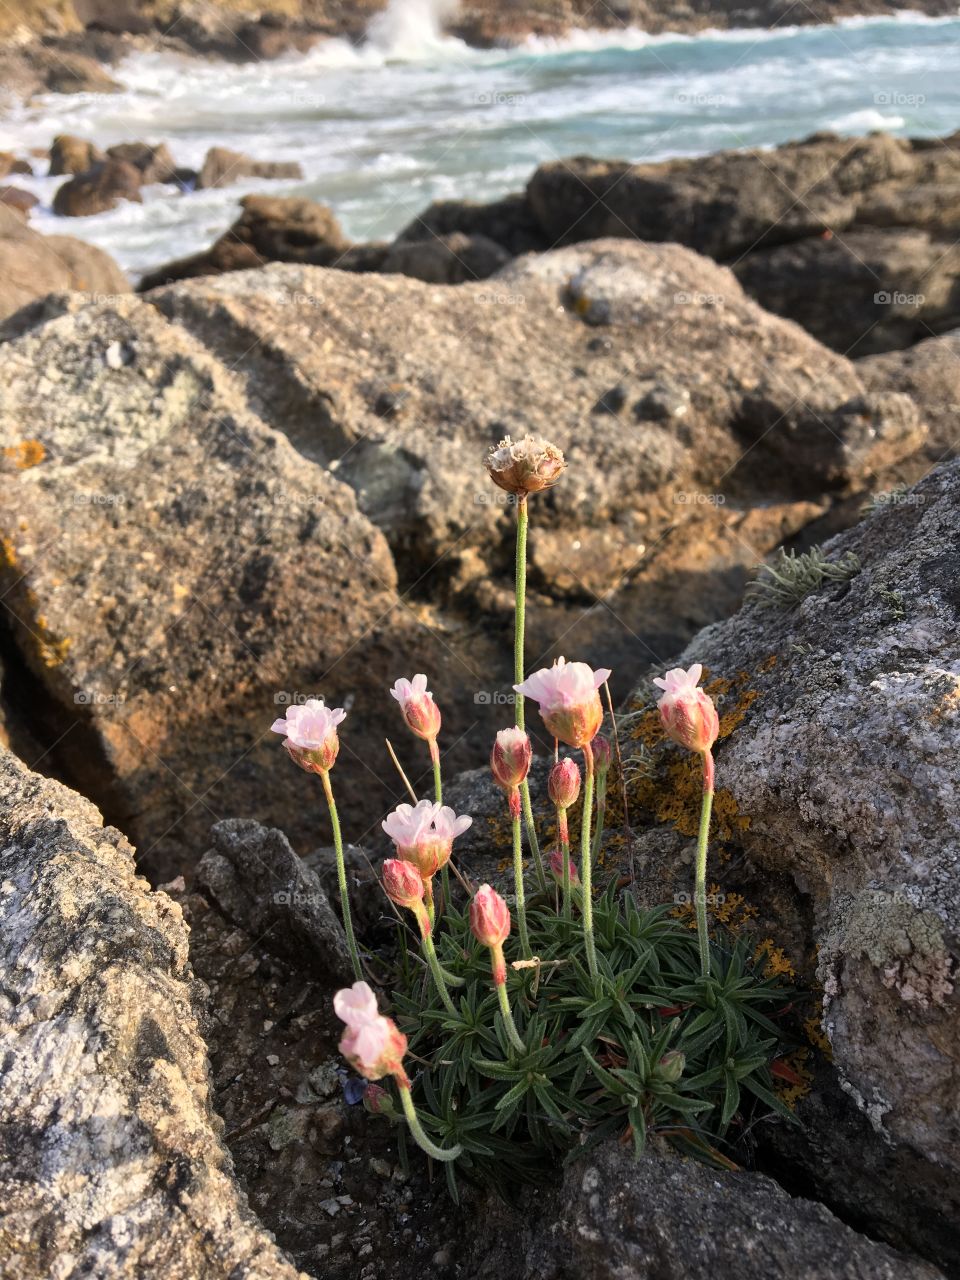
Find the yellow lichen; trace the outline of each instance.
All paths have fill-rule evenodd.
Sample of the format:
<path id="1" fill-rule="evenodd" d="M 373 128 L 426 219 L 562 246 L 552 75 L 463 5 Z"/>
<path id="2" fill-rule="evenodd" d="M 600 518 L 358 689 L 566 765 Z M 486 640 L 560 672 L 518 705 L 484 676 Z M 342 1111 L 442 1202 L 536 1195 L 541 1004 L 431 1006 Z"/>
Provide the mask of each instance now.
<path id="1" fill-rule="evenodd" d="M 46 451 L 42 443 L 35 439 L 26 439 L 14 445 L 4 447 L 2 451 L 3 456 L 14 464 L 18 470 L 25 470 L 38 465 L 45 460 Z"/>
<path id="2" fill-rule="evenodd" d="M 757 965 L 763 964 L 763 973 L 765 978 L 784 977 L 792 979 L 796 978 L 796 971 L 784 952 L 782 948 L 776 946 L 772 939 L 768 938 L 761 941 L 755 949 L 753 959 Z"/>

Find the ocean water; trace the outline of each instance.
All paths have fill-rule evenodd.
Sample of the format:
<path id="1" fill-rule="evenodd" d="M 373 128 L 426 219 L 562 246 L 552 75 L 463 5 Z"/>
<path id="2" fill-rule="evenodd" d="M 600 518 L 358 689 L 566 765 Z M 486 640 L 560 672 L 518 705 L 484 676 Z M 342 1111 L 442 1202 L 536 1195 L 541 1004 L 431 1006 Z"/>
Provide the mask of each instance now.
<path id="1" fill-rule="evenodd" d="M 395 0 L 358 48 L 336 40 L 276 62 L 235 67 L 164 55 L 136 55 L 115 72 L 125 89 L 118 95 L 43 96 L 0 120 L 0 150 L 46 146 L 57 132 L 81 134 L 103 146 L 127 140 L 167 141 L 180 165 L 198 167 L 209 145 L 224 145 L 262 159 L 299 160 L 306 176 L 303 182 L 243 181 L 223 190 L 181 194 L 160 186 L 145 191 L 143 206 L 125 204 L 110 213 L 69 221 L 53 218 L 48 205 L 61 179 L 15 179 L 43 200 L 32 221 L 39 230 L 74 234 L 107 248 L 132 274 L 202 248 L 235 220 L 239 197 L 253 190 L 306 196 L 332 205 L 348 234 L 357 239 L 388 239 L 434 198 L 459 197 L 487 199 L 521 187 L 537 163 L 578 153 L 643 161 L 779 143 L 824 128 L 851 135 L 879 129 L 910 135 L 934 135 L 960 128 L 957 76 L 960 18 L 928 19 L 910 13 L 889 19 L 853 20 L 827 27 L 709 32 L 693 36 L 582 32 L 562 40 L 532 40 L 512 50 L 478 51 L 438 34 L 436 0 Z"/>

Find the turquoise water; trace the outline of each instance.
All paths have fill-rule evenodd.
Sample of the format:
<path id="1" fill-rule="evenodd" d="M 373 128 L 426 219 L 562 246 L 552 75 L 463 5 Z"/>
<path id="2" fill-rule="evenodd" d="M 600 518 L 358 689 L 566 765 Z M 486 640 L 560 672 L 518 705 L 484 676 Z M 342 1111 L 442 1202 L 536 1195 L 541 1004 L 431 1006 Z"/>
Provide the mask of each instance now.
<path id="1" fill-rule="evenodd" d="M 143 206 L 127 205 L 106 215 L 72 221 L 70 230 L 107 248 L 134 273 L 205 246 L 236 217 L 236 199 L 252 189 L 304 195 L 332 204 L 348 233 L 357 238 L 388 238 L 435 197 L 490 198 L 521 186 L 537 163 L 577 153 L 647 160 L 776 143 L 825 128 L 852 135 L 880 128 L 903 134 L 934 135 L 960 128 L 957 76 L 960 18 L 931 20 L 912 15 L 826 27 L 705 33 L 694 37 L 585 33 L 564 42 L 533 42 L 512 51 L 477 51 L 437 35 L 417 12 L 358 49 L 333 40 L 303 56 L 275 63 L 236 67 L 156 55 L 139 55 L 119 68 L 123 94 L 81 98 L 44 97 L 0 124 L 0 149 L 47 144 L 57 131 L 78 133 L 104 144 L 135 138 L 169 141 L 179 164 L 198 166 L 208 145 L 221 144 L 267 159 L 299 159 L 307 176 L 305 182 L 246 182 L 222 191 L 179 195 L 158 187 L 146 193 Z M 59 180 L 37 178 L 26 183 L 48 204 Z M 33 221 L 48 231 L 56 220 L 42 209 Z"/>

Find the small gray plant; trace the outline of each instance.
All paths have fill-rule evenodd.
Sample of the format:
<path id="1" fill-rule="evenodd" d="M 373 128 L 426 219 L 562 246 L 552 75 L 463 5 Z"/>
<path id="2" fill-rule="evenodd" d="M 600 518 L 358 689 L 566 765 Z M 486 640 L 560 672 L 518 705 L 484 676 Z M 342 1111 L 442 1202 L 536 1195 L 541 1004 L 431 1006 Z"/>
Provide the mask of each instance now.
<path id="1" fill-rule="evenodd" d="M 747 597 L 758 601 L 762 606 L 788 609 L 796 607 L 805 597 L 825 584 L 847 581 L 860 572 L 861 562 L 853 552 L 847 552 L 834 561 L 828 560 L 821 548 L 815 547 L 804 553 L 786 552 L 780 548 L 773 563 L 759 566 L 757 577 L 748 586 L 746 592 Z"/>

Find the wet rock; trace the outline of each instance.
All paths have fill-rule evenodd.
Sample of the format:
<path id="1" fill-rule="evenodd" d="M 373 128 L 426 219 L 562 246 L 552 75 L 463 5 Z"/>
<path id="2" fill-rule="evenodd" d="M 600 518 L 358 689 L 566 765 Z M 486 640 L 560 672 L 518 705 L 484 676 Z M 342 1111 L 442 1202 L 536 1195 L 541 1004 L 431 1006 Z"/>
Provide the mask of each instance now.
<path id="1" fill-rule="evenodd" d="M 16 157 L 12 152 L 0 152 L 0 178 L 6 177 L 10 175 L 30 175 L 34 172 L 29 161 Z"/>
<path id="2" fill-rule="evenodd" d="M 197 185 L 199 189 L 220 188 L 245 178 L 286 179 L 303 179 L 302 167 L 296 162 L 261 161 L 223 147 L 215 147 L 208 150 L 200 172 Z"/>
<path id="3" fill-rule="evenodd" d="M 901 1280 L 934 1280 L 942 1275 L 935 1267 L 870 1240 L 835 1218 L 823 1205 L 789 1196 L 770 1179 L 750 1173 L 730 1173 L 650 1150 L 638 1161 L 620 1145 L 608 1144 L 567 1170 L 552 1230 L 538 1233 L 526 1257 L 544 1280 L 561 1280 L 578 1274 L 597 1280 L 617 1280 L 627 1276 L 642 1280 L 768 1280 L 777 1275 L 806 1280 Z"/>
<path id="4" fill-rule="evenodd" d="M 31 210 L 39 203 L 38 198 L 31 193 L 14 186 L 0 185 L 0 203 L 19 214 L 27 222 Z"/>
<path id="5" fill-rule="evenodd" d="M 253 195 L 241 199 L 242 216 L 208 250 L 168 264 L 146 274 L 139 287 L 144 291 L 181 279 L 247 269 L 275 260 L 339 266 L 345 269 L 358 269 L 354 261 L 346 262 L 350 244 L 329 206 L 301 198 Z M 380 253 L 375 265 L 379 269 L 384 255 Z"/>
<path id="6" fill-rule="evenodd" d="M 281 830 L 269 830 L 255 821 L 231 819 L 215 824 L 211 830 L 212 846 L 198 863 L 198 878 L 228 918 L 251 935 L 265 941 L 268 948 L 331 981 L 349 980 L 353 971 L 341 920 L 332 908 L 319 878 L 294 852 Z"/>
<path id="7" fill-rule="evenodd" d="M 530 208 L 524 193 L 515 193 L 488 203 L 466 200 L 443 200 L 434 202 L 412 220 L 395 238 L 395 245 L 418 241 L 436 236 L 441 238 L 458 232 L 470 236 L 480 235 L 505 249 L 510 256 L 517 256 L 524 253 L 542 251 L 550 247 Z"/>
<path id="8" fill-rule="evenodd" d="M 59 135 L 53 139 L 50 152 L 49 176 L 55 176 L 83 174 L 105 159 L 105 155 L 93 142 L 71 135 Z"/>
<path id="9" fill-rule="evenodd" d="M 49 92 L 67 94 L 113 94 L 121 91 L 122 86 L 110 76 L 93 57 L 64 50 L 51 51 L 41 58 L 45 87 Z"/>
<path id="10" fill-rule="evenodd" d="M 64 1264 L 89 1274 L 130 1278 L 159 1271 L 173 1280 L 209 1277 L 295 1278 L 297 1273 L 255 1220 L 236 1182 L 214 1110 L 206 1049 L 197 1024 L 203 991 L 193 979 L 187 953 L 188 934 L 179 907 L 134 874 L 134 851 L 118 831 L 104 826 L 95 806 L 62 785 L 31 773 L 6 751 L 0 751 L 0 835 L 3 886 L 0 901 L 5 996 L 0 1016 L 5 1046 L 4 1087 L 0 1105 L 0 1194 L 4 1205 L 3 1260 L 10 1273 L 31 1280 L 64 1274 Z"/>
<path id="11" fill-rule="evenodd" d="M 508 263 L 511 257 L 504 249 L 483 235 L 456 232 L 417 241 L 411 240 L 393 244 L 378 270 L 388 273 L 400 273 L 428 283 L 441 284 L 458 284 L 469 281 L 486 279 Z"/>
<path id="12" fill-rule="evenodd" d="M 57 215 L 67 217 L 81 217 L 112 210 L 122 199 L 142 204 L 140 189 L 142 178 L 140 170 L 133 165 L 121 160 L 108 159 L 79 174 L 58 189 L 53 199 L 53 210 Z"/>
<path id="13" fill-rule="evenodd" d="M 133 142 L 114 145 L 107 148 L 107 155 L 111 158 L 132 165 L 140 172 L 142 185 L 177 182 L 178 170 L 173 156 L 165 143 L 153 145 L 141 142 Z"/>

